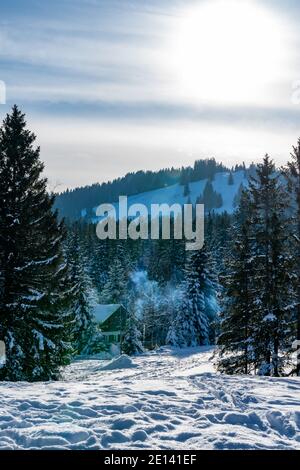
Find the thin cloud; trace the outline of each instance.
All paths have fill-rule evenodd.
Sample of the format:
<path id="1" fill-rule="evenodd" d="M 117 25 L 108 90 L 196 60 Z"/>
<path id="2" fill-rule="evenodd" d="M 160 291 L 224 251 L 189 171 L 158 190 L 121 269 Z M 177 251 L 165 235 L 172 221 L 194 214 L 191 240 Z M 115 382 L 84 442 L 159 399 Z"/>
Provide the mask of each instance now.
<path id="1" fill-rule="evenodd" d="M 300 126 L 300 106 L 293 104 L 291 99 L 293 82 L 300 78 L 300 61 L 298 55 L 300 38 L 295 20 L 300 9 L 298 2 L 286 2 L 284 6 L 277 0 L 265 0 L 261 2 L 281 16 L 289 33 L 287 40 L 292 61 L 283 66 L 281 75 L 269 84 L 266 94 L 252 103 L 221 103 L 208 100 L 196 101 L 182 92 L 170 63 L 170 40 L 187 5 L 198 5 L 204 0 L 55 0 L 48 2 L 12 0 L 3 5 L 0 23 L 0 79 L 6 83 L 8 106 L 0 106 L 0 118 L 15 101 L 20 104 L 28 114 L 30 123 L 39 137 L 48 174 L 52 180 L 62 179 L 64 187 L 92 182 L 112 178 L 134 169 L 187 164 L 200 157 L 213 155 L 230 163 L 258 158 L 268 151 L 281 163 L 285 160 L 291 146 L 297 139 Z"/>

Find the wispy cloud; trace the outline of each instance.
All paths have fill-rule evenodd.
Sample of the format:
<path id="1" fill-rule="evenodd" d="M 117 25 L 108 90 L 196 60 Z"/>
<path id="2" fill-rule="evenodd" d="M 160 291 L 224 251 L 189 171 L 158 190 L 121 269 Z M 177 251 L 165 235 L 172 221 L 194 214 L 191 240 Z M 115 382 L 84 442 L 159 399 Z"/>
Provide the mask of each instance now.
<path id="1" fill-rule="evenodd" d="M 206 0 L 71 0 L 35 1 L 12 0 L 1 7 L 0 32 L 0 79 L 6 83 L 8 106 L 0 106 L 0 118 L 13 102 L 19 102 L 29 114 L 31 123 L 39 136 L 51 180 L 60 180 L 66 185 L 86 184 L 96 179 L 104 180 L 134 169 L 189 163 L 197 156 L 214 155 L 233 163 L 234 158 L 250 160 L 272 151 L 279 161 L 284 159 L 297 136 L 300 126 L 300 106 L 293 104 L 291 98 L 293 81 L 300 79 L 300 61 L 298 57 L 300 38 L 295 20 L 300 11 L 299 3 L 291 0 L 283 4 L 277 0 L 262 0 L 263 4 L 282 18 L 287 35 L 289 61 L 268 86 L 263 96 L 257 96 L 252 103 L 224 103 L 209 99 L 194 100 L 180 89 L 172 64 L 170 47 L 186 6 L 197 6 Z"/>

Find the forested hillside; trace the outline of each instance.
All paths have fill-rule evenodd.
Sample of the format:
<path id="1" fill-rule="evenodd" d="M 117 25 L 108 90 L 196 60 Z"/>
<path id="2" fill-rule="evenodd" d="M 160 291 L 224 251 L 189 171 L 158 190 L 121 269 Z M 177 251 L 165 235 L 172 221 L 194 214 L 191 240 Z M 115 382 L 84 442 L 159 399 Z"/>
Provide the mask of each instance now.
<path id="1" fill-rule="evenodd" d="M 83 210 L 91 218 L 93 214 L 93 208 L 102 203 L 112 203 L 117 201 L 120 195 L 131 196 L 171 186 L 177 184 L 182 186 L 183 194 L 187 195 L 189 190 L 187 185 L 199 181 L 208 180 L 212 181 L 217 173 L 233 171 L 245 170 L 245 165 L 238 165 L 233 169 L 229 169 L 221 163 L 218 163 L 213 159 L 196 160 L 193 167 L 171 168 L 163 169 L 156 172 L 152 171 L 140 171 L 128 174 L 115 180 L 84 187 L 67 190 L 60 194 L 56 195 L 55 206 L 58 209 L 61 216 L 74 220 L 80 218 Z"/>

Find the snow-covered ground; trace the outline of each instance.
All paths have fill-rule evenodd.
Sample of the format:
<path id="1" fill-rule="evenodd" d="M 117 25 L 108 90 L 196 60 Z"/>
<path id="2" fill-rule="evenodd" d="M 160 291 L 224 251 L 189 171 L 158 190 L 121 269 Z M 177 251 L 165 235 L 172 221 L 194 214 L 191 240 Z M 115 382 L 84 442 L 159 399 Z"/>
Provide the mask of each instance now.
<path id="1" fill-rule="evenodd" d="M 88 360 L 75 362 L 65 370 L 64 381 L 48 383 L 0 383 L 0 449 L 150 449 L 300 449 L 300 380 L 296 378 L 276 378 L 217 375 L 213 369 L 212 348 L 198 348 L 178 351 L 165 348 L 157 352 L 146 354 L 140 357 L 119 359 L 118 370 L 115 363 L 109 365 L 108 361 Z"/>

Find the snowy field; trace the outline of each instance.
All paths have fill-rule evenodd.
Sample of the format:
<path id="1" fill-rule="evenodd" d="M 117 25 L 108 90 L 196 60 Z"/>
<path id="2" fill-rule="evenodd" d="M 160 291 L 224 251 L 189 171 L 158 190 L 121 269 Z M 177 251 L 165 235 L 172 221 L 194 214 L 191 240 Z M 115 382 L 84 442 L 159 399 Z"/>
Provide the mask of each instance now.
<path id="1" fill-rule="evenodd" d="M 0 383 L 0 449 L 6 449 L 232 449 L 300 449 L 300 380 L 296 378 L 282 379 L 261 377 L 221 376 L 214 372 L 211 347 L 177 351 L 164 348 L 158 352 L 144 355 L 131 360 L 125 357 L 111 367 L 107 361 L 91 360 L 75 362 L 65 370 L 65 381 L 46 383 Z"/>

